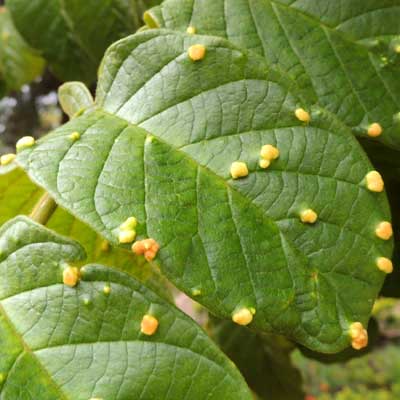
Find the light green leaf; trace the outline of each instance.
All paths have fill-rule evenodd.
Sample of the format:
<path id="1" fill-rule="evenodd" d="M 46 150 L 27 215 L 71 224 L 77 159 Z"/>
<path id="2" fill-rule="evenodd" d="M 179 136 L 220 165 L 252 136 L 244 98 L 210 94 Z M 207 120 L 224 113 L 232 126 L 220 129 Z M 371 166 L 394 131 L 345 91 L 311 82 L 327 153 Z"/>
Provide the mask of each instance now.
<path id="1" fill-rule="evenodd" d="M 44 66 L 44 61 L 35 51 L 31 49 L 17 31 L 14 25 L 9 12 L 6 8 L 0 6 L 0 85 L 3 86 L 1 91 L 3 95 L 12 90 L 18 90 L 23 85 L 33 80 L 43 72 Z M 1 92 L 0 97 L 2 97 Z"/>
<path id="2" fill-rule="evenodd" d="M 244 52 L 222 39 L 187 35 L 174 32 L 149 30 L 120 41 L 109 49 L 101 66 L 95 109 L 63 126 L 20 154 L 18 159 L 34 181 L 47 189 L 57 202 L 114 243 L 118 243 L 118 228 L 130 215 L 138 219 L 138 239 L 153 237 L 161 247 L 157 259 L 165 275 L 179 288 L 221 317 L 229 318 L 241 307 L 257 310 L 251 326 L 262 331 L 276 331 L 319 351 L 332 352 L 341 350 L 349 345 L 349 324 L 357 320 L 366 326 L 375 299 L 385 276 L 376 266 L 376 257 L 391 257 L 392 243 L 376 237 L 375 230 L 379 222 L 391 219 L 385 195 L 367 190 L 364 177 L 373 168 L 359 145 L 348 129 L 327 112 L 310 106 L 287 88 L 287 78 L 267 68 L 262 59 Z M 260 150 L 263 144 L 274 144 L 280 151 L 280 157 L 266 170 L 258 166 Z M 230 164 L 238 160 L 246 162 L 250 172 L 248 177 L 235 180 L 230 177 Z M 197 42 L 206 46 L 206 56 L 202 61 L 194 62 L 188 58 L 188 48 Z M 314 209 L 320 215 L 316 224 L 301 223 L 299 215 L 306 208 Z M 295 117 L 294 112 L 300 105 L 311 112 L 311 122 L 307 126 Z M 80 132 L 80 140 L 71 142 L 70 133 Z"/>
<path id="3" fill-rule="evenodd" d="M 94 82 L 98 65 L 106 49 L 111 43 L 136 31 L 141 24 L 141 16 L 147 6 L 156 5 L 157 1 L 131 0 L 85 0 L 84 5 L 81 0 L 7 0 L 7 5 L 11 12 L 17 28 L 22 35 L 29 44 L 40 51 L 49 63 L 55 74 L 62 80 L 74 80 L 78 79 L 89 83 Z"/>
<path id="4" fill-rule="evenodd" d="M 192 320 L 128 275 L 97 265 L 86 266 L 81 271 L 81 281 L 73 288 L 63 284 L 63 271 L 67 264 L 82 259 L 84 251 L 77 243 L 56 234 L 24 217 L 18 217 L 4 225 L 0 232 L 0 360 L 0 397 L 5 400 L 25 399 L 56 400 L 62 399 L 81 400 L 96 398 L 119 400 L 125 399 L 150 400 L 203 399 L 250 400 L 251 396 L 245 383 L 237 370 Z M 141 322 L 144 315 L 150 315 L 158 320 L 158 328 L 152 336 L 141 333 Z"/>
<path id="5" fill-rule="evenodd" d="M 291 364 L 290 354 L 292 349 L 284 343 L 284 339 L 280 337 L 272 335 L 266 335 L 262 336 L 250 331 L 249 329 L 236 325 L 229 321 L 223 321 L 213 320 L 211 326 L 212 337 L 226 354 L 237 366 L 242 373 L 251 389 L 257 394 L 260 399 L 265 399 L 304 400 L 305 396 L 302 387 L 302 380 L 300 372 Z"/>
<path id="6" fill-rule="evenodd" d="M 59 87 L 58 92 L 58 96 L 60 104 L 64 112 L 71 118 L 72 118 L 80 114 L 93 105 L 94 101 L 92 96 L 89 90 L 83 83 L 79 82 L 67 82 Z"/>
<path id="7" fill-rule="evenodd" d="M 296 81 L 309 101 L 318 103 L 337 115 L 341 120 L 352 128 L 354 133 L 365 138 L 370 124 L 379 122 L 384 132 L 377 139 L 390 146 L 400 149 L 400 129 L 394 120 L 400 109 L 400 67 L 356 42 L 361 37 L 378 35 L 378 30 L 365 31 L 376 18 L 377 30 L 389 11 L 388 4 L 396 3 L 395 12 L 399 11 L 399 1 L 366 1 L 352 0 L 348 1 L 306 0 L 295 1 L 289 0 L 208 0 L 197 2 L 190 0 L 166 0 L 159 6 L 149 11 L 146 16 L 149 25 L 182 31 L 186 31 L 188 26 L 193 26 L 199 34 L 208 34 L 224 37 L 241 46 L 264 56 L 270 65 L 275 65 L 284 70 Z M 400 25 L 397 18 L 393 16 L 385 21 L 390 26 L 386 32 L 396 31 L 400 35 Z M 346 18 L 361 14 L 360 18 L 350 24 L 354 29 L 346 29 Z M 338 31 L 335 23 L 340 23 L 344 33 Z"/>
<path id="8" fill-rule="evenodd" d="M 87 225 L 78 220 L 63 209 L 58 207 L 47 223 L 47 227 L 61 234 L 72 238 L 80 242 L 85 249 L 87 256 L 86 261 L 91 263 L 96 262 L 123 270 L 150 287 L 162 296 L 170 300 L 169 291 L 166 286 L 164 278 L 160 276 L 159 272 L 142 259 L 135 256 L 132 252 L 111 245 Z M 0 225 L 20 214 L 29 215 L 44 192 L 28 178 L 25 172 L 14 165 L 0 167 Z"/>

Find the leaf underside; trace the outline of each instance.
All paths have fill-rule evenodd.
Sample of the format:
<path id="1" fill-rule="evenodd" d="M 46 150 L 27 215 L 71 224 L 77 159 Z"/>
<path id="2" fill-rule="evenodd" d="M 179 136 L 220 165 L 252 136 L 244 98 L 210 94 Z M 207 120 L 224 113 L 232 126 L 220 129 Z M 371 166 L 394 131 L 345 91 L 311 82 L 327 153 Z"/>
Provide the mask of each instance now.
<path id="1" fill-rule="evenodd" d="M 244 52 L 222 39 L 165 31 L 149 30 L 118 42 L 109 49 L 101 66 L 95 108 L 58 129 L 18 156 L 19 163 L 26 169 L 32 179 L 51 193 L 55 200 L 115 244 L 119 225 L 132 215 L 139 219 L 138 238 L 152 237 L 162 246 L 157 259 L 166 276 L 188 295 L 199 294 L 195 299 L 220 317 L 229 318 L 238 307 L 253 307 L 257 310 L 251 327 L 283 334 L 315 350 L 326 352 L 340 351 L 349 345 L 348 325 L 357 320 L 367 325 L 373 303 L 385 277 L 374 264 L 377 256 L 391 257 L 392 243 L 377 238 L 374 233 L 377 223 L 390 218 L 386 195 L 366 190 L 364 178 L 372 166 L 349 130 L 326 111 L 302 102 L 295 89 L 287 87 L 285 76 L 267 68 L 262 59 Z M 258 167 L 260 147 L 268 143 L 278 146 L 281 155 L 266 171 Z M 231 163 L 238 160 L 247 162 L 250 173 L 245 179 L 232 180 L 229 173 Z M 187 56 L 188 46 L 201 42 L 207 49 L 204 60 L 194 63 Z M 313 208 L 320 218 L 314 225 L 300 223 L 299 214 L 305 208 Z M 294 111 L 299 106 L 310 110 L 312 121 L 306 126 L 295 118 Z M 77 130 L 82 138 L 74 143 L 68 135 Z"/>
<path id="2" fill-rule="evenodd" d="M 400 25 L 397 20 L 400 13 L 400 0 L 375 1 L 343 0 L 338 1 L 314 0 L 206 0 L 199 2 L 188 0 L 168 0 L 149 11 L 146 18 L 150 26 L 185 31 L 188 26 L 193 26 L 198 34 L 206 34 L 224 37 L 236 44 L 263 56 L 269 63 L 282 69 L 299 85 L 305 98 L 327 108 L 353 129 L 354 134 L 366 137 L 369 124 L 379 122 L 383 128 L 383 134 L 376 139 L 389 146 L 400 149 L 400 125 L 398 121 L 400 109 L 400 72 L 398 55 L 387 56 L 388 50 L 384 53 L 376 52 L 358 43 L 357 41 L 395 34 L 400 36 Z"/>
<path id="3" fill-rule="evenodd" d="M 4 224 L 0 232 L 0 269 L 2 277 L 0 284 L 0 337 L 2 345 L 0 349 L 0 397 L 5 400 L 25 399 L 56 400 L 62 399 L 85 400 L 92 398 L 153 400 L 200 399 L 251 399 L 250 392 L 237 370 L 192 320 L 125 274 L 97 265 L 86 266 L 82 272 L 82 281 L 73 289 L 62 284 L 62 263 L 77 261 L 84 256 L 83 250 L 77 243 L 62 237 L 22 216 Z M 140 333 L 140 322 L 146 313 L 158 318 L 159 326 L 153 337 Z M 105 284 L 112 289 L 108 295 L 103 292 Z"/>

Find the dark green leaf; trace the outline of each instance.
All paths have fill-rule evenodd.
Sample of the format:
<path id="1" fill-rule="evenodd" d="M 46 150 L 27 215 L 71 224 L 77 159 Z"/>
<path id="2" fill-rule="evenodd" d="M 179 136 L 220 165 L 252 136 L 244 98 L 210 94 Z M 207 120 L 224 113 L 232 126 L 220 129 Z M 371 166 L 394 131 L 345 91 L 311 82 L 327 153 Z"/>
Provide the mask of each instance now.
<path id="1" fill-rule="evenodd" d="M 62 284 L 65 264 L 81 260 L 85 253 L 77 243 L 56 234 L 24 217 L 18 217 L 4 225 L 0 232 L 0 366 L 0 397 L 5 400 L 27 399 L 54 400 L 64 399 L 81 400 L 96 398 L 119 400 L 126 399 L 144 400 L 211 399 L 250 400 L 251 396 L 245 383 L 238 372 L 196 324 L 189 318 L 128 275 L 97 265 L 86 266 L 81 271 L 81 280 L 75 288 Z M 151 315 L 159 321 L 158 329 L 150 336 L 141 333 L 141 322 L 144 315 Z"/>
<path id="2" fill-rule="evenodd" d="M 394 120 L 400 111 L 400 68 L 374 52 L 356 42 L 356 40 L 368 36 L 375 37 L 383 20 L 388 26 L 387 32 L 397 31 L 400 35 L 400 25 L 395 15 L 400 12 L 399 0 L 377 1 L 342 0 L 338 1 L 319 0 L 315 1 L 269 0 L 205 0 L 201 2 L 194 2 L 190 0 L 165 0 L 162 5 L 149 11 L 146 16 L 149 25 L 183 31 L 189 26 L 193 26 L 199 34 L 208 34 L 224 37 L 241 46 L 264 56 L 270 65 L 276 65 L 286 71 L 298 84 L 309 101 L 318 103 L 334 113 L 358 135 L 366 137 L 369 124 L 378 123 L 383 127 L 383 133 L 377 139 L 390 146 L 400 148 L 400 129 Z M 393 4 L 394 14 L 388 19 L 384 16 L 391 12 L 387 4 Z M 351 23 L 347 25 L 346 18 L 350 18 Z M 380 32 L 385 35 L 385 28 Z M 344 33 L 337 31 L 342 29 Z"/>
<path id="3" fill-rule="evenodd" d="M 0 6 L 0 85 L 3 86 L 1 91 L 3 95 L 12 90 L 18 90 L 23 85 L 33 80 L 42 73 L 44 66 L 44 60 L 35 52 L 31 49 L 23 39 L 15 28 L 9 12 L 6 8 Z"/>
<path id="4" fill-rule="evenodd" d="M 134 0 L 85 0 L 83 5 L 82 0 L 7 0 L 7 5 L 11 12 L 17 28 L 30 45 L 40 51 L 49 63 L 56 75 L 63 80 L 74 80 L 78 79 L 90 83 L 95 80 L 98 65 L 107 47 L 115 41 L 134 32 L 141 24 L 141 16 L 147 6 L 155 5 L 158 1 Z"/>
<path id="5" fill-rule="evenodd" d="M 110 47 L 101 68 L 95 108 L 65 125 L 19 155 L 19 161 L 34 180 L 47 189 L 55 200 L 112 242 L 117 243 L 119 227 L 129 216 L 136 216 L 138 239 L 153 237 L 161 246 L 158 259 L 164 273 L 182 290 L 221 317 L 229 318 L 241 307 L 256 309 L 252 327 L 281 333 L 318 351 L 333 352 L 341 350 L 350 344 L 348 325 L 355 321 L 367 324 L 373 303 L 385 276 L 376 266 L 376 257 L 391 257 L 392 243 L 375 237 L 375 228 L 382 220 L 391 220 L 385 194 L 367 191 L 364 177 L 373 168 L 359 145 L 348 129 L 328 113 L 316 107 L 312 108 L 287 88 L 288 79 L 267 67 L 261 58 L 251 56 L 222 39 L 187 35 L 166 31 L 149 30 L 123 40 Z M 267 170 L 258 167 L 261 146 L 267 143 L 277 145 L 281 155 Z M 230 177 L 230 164 L 238 160 L 246 161 L 250 172 L 247 178 L 235 180 Z M 204 60 L 194 63 L 187 55 L 188 47 L 201 42 L 207 49 Z M 301 223 L 299 215 L 305 208 L 313 208 L 320 216 L 314 225 Z M 306 125 L 295 118 L 294 112 L 300 105 L 311 112 L 311 123 Z M 80 133 L 80 140 L 72 141 L 69 136 L 76 130 Z"/>
<path id="6" fill-rule="evenodd" d="M 229 321 L 220 321 L 214 320 L 211 326 L 212 337 L 227 355 L 237 366 L 242 373 L 251 389 L 262 399 L 304 400 L 305 396 L 302 389 L 302 381 L 300 373 L 291 363 L 290 355 L 291 349 L 280 343 L 285 340 L 275 335 L 268 335 L 260 336 L 246 328 L 238 326 Z"/>

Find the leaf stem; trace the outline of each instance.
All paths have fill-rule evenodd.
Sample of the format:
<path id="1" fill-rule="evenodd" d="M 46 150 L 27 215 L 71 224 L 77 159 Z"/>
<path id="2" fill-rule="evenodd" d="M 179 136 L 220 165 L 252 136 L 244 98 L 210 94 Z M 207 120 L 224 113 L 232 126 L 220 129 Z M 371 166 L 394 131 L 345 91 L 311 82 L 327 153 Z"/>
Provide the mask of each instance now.
<path id="1" fill-rule="evenodd" d="M 30 215 L 31 219 L 45 226 L 49 219 L 54 212 L 57 207 L 56 203 L 50 196 L 47 191 L 39 200 L 34 207 Z"/>

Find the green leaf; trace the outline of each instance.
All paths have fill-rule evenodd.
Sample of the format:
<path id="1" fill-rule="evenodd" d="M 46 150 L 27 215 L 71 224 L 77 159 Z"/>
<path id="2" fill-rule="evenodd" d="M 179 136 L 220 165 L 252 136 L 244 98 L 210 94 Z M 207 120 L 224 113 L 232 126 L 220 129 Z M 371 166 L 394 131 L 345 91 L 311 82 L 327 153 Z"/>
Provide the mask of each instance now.
<path id="1" fill-rule="evenodd" d="M 213 320 L 211 327 L 212 337 L 226 354 L 237 366 L 242 373 L 251 389 L 262 399 L 304 400 L 305 396 L 302 389 L 302 379 L 299 370 L 292 365 L 290 357 L 291 349 L 283 344 L 284 339 L 271 335 L 267 335 L 261 336 L 252 332 L 247 328 L 236 325 L 229 321 L 221 321 Z"/>
<path id="2" fill-rule="evenodd" d="M 359 145 L 348 129 L 331 115 L 319 108 L 310 106 L 287 88 L 287 78 L 267 68 L 262 59 L 244 52 L 222 39 L 187 35 L 174 32 L 149 30 L 115 43 L 108 51 L 101 67 L 95 108 L 53 132 L 32 147 L 21 152 L 18 159 L 34 181 L 46 188 L 56 201 L 114 243 L 118 242 L 119 227 L 130 215 L 138 219 L 138 239 L 153 238 L 161 245 L 157 260 L 166 276 L 179 288 L 221 317 L 229 318 L 240 308 L 257 309 L 251 327 L 283 334 L 315 350 L 326 352 L 340 351 L 350 344 L 349 325 L 357 320 L 366 326 L 374 300 L 385 276 L 376 266 L 376 257 L 391 257 L 392 243 L 375 237 L 375 228 L 382 221 L 391 219 L 385 195 L 367 190 L 364 177 L 373 168 Z M 267 170 L 258 166 L 261 145 L 268 143 L 278 146 L 280 156 Z M 230 166 L 237 160 L 246 161 L 250 172 L 245 179 L 230 179 Z M 205 59 L 194 63 L 187 55 L 188 47 L 199 42 L 206 47 Z M 302 223 L 298 215 L 306 208 L 314 209 L 320 215 L 315 225 Z M 307 126 L 295 117 L 294 112 L 300 105 L 311 112 L 311 122 Z M 80 140 L 72 141 L 69 136 L 75 131 L 80 132 Z"/>
<path id="3" fill-rule="evenodd" d="M 58 90 L 58 96 L 60 104 L 64 112 L 71 118 L 77 116 L 92 106 L 94 101 L 92 96 L 89 90 L 83 83 L 79 82 L 69 82 L 60 86 Z"/>
<path id="4" fill-rule="evenodd" d="M 11 12 L 17 28 L 22 35 L 29 44 L 40 51 L 49 63 L 55 74 L 62 80 L 82 80 L 88 83 L 94 82 L 97 68 L 106 48 L 115 41 L 134 32 L 141 24 L 141 16 L 146 7 L 156 4 L 156 1 L 131 0 L 86 0 L 82 6 L 82 0 L 34 0 L 7 0 L 7 5 Z"/>
<path id="5" fill-rule="evenodd" d="M 47 223 L 47 227 L 62 235 L 70 237 L 80 242 L 85 249 L 87 256 L 86 261 L 91 263 L 95 262 L 114 267 L 128 273 L 147 285 L 164 297 L 171 301 L 169 293 L 164 280 L 157 271 L 142 259 L 137 257 L 131 252 L 111 245 L 88 226 L 71 215 L 62 208 L 58 207 Z M 20 214 L 30 214 L 35 205 L 45 192 L 29 179 L 24 171 L 18 168 L 14 164 L 4 167 L 0 167 L 0 226 L 10 219 Z"/>
<path id="6" fill-rule="evenodd" d="M 12 90 L 19 90 L 21 86 L 32 81 L 37 77 L 42 74 L 44 67 L 44 60 L 35 52 L 30 48 L 17 31 L 14 25 L 9 12 L 6 8 L 0 6 L 0 85 L 3 86 L 1 91 L 3 95 Z M 0 98 L 2 97 L 0 93 Z"/>
<path id="7" fill-rule="evenodd" d="M 0 269 L 2 278 L 0 286 L 0 397 L 5 400 L 26 399 L 55 400 L 62 399 L 85 400 L 92 398 L 119 399 L 173 400 L 187 398 L 196 398 L 240 400 L 251 399 L 248 388 L 237 370 L 192 320 L 128 275 L 97 265 L 86 266 L 81 271 L 81 281 L 73 288 L 62 284 L 64 264 L 81 260 L 85 253 L 77 243 L 56 234 L 24 217 L 18 217 L 4 225 L 0 232 Z M 157 331 L 151 336 L 141 333 L 141 322 L 144 315 L 151 315 L 160 322 Z M 111 291 L 105 292 L 105 286 Z"/>
<path id="8" fill-rule="evenodd" d="M 394 120 L 400 109 L 400 68 L 374 52 L 355 42 L 360 38 L 365 36 L 365 25 L 369 26 L 374 14 L 379 21 L 384 20 L 383 12 L 387 5 L 393 1 L 378 2 L 353 0 L 347 1 L 335 1 L 319 0 L 315 1 L 269 0 L 206 0 L 200 3 L 189 0 L 167 0 L 146 14 L 146 21 L 149 25 L 182 31 L 186 31 L 188 26 L 193 26 L 199 34 L 209 34 L 227 38 L 240 46 L 264 56 L 270 65 L 275 65 L 284 70 L 296 81 L 309 101 L 318 103 L 337 115 L 341 120 L 352 128 L 354 133 L 367 138 L 367 131 L 370 124 L 379 122 L 384 132 L 377 139 L 390 146 L 400 149 L 400 129 Z M 345 17 L 361 14 L 365 16 L 354 22 L 353 37 L 346 31 Z M 400 31 L 398 18 L 389 18 L 390 29 Z M 340 22 L 345 33 L 336 30 L 335 22 Z M 374 30 L 369 33 L 373 36 L 378 32 Z M 374 7 L 374 13 L 367 12 Z"/>

